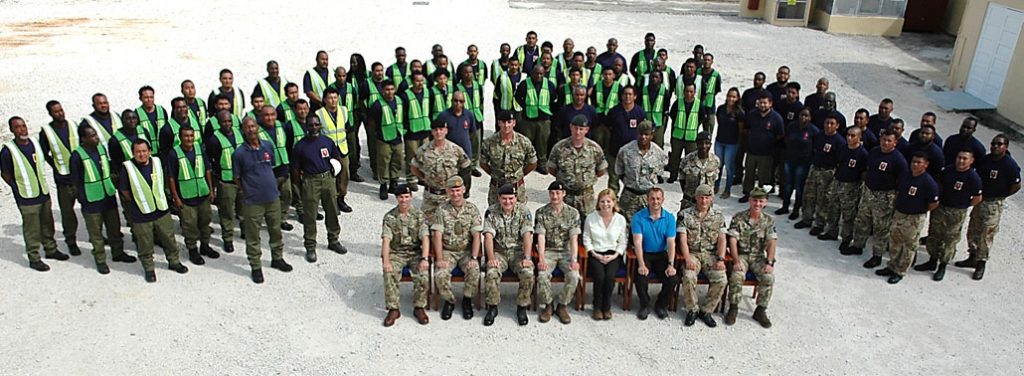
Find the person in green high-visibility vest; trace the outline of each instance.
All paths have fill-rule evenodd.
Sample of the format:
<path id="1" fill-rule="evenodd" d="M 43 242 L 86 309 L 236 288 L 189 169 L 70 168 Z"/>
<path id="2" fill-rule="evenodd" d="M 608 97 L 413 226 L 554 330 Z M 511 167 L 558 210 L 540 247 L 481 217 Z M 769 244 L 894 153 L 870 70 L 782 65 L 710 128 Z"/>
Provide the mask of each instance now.
<path id="1" fill-rule="evenodd" d="M 595 46 L 591 46 L 586 49 L 584 66 L 585 72 L 587 71 L 591 72 L 591 77 L 588 79 L 595 85 L 601 80 L 604 68 L 597 60 L 597 52 Z"/>
<path id="2" fill-rule="evenodd" d="M 454 71 L 454 66 L 444 53 L 443 47 L 439 44 L 433 44 L 431 51 L 431 59 L 426 61 L 424 68 L 424 71 L 428 79 L 432 79 L 433 74 L 437 71 L 442 69 L 447 70 L 450 72 Z"/>
<path id="3" fill-rule="evenodd" d="M 402 101 L 395 97 L 395 83 L 387 79 L 382 83 L 382 97 L 368 107 L 366 122 L 374 124 L 371 128 L 378 130 L 373 139 L 377 145 L 378 159 L 374 161 L 376 163 L 380 185 L 378 194 L 381 200 L 387 200 L 389 193 L 392 193 L 398 184 L 398 180 L 402 175 L 402 164 L 404 160 L 404 153 L 403 136 L 405 129 L 403 122 L 405 109 Z"/>
<path id="4" fill-rule="evenodd" d="M 260 93 L 264 98 L 266 104 L 276 107 L 284 101 L 286 96 L 286 87 L 289 82 L 280 76 L 279 64 L 275 60 L 271 60 L 266 63 L 266 68 L 267 76 L 259 80 L 252 91 L 252 93 Z"/>
<path id="5" fill-rule="evenodd" d="M 233 238 L 235 231 L 236 208 L 239 200 L 238 187 L 234 180 L 234 175 L 232 161 L 232 153 L 244 143 L 241 130 L 232 125 L 233 114 L 225 109 L 216 115 L 220 128 L 209 137 L 205 147 L 205 154 L 209 161 L 216 182 L 214 190 L 215 194 L 215 203 L 218 208 L 218 217 L 222 235 L 223 251 L 231 254 L 234 250 Z"/>
<path id="6" fill-rule="evenodd" d="M 468 66 L 473 74 L 474 79 L 482 89 L 487 79 L 488 75 L 488 69 L 485 63 L 478 59 L 479 53 L 479 48 L 474 44 L 472 44 L 467 47 L 467 60 L 466 60 L 459 64 L 458 71 L 461 78 L 462 66 Z"/>
<path id="7" fill-rule="evenodd" d="M 190 114 L 184 97 L 177 97 L 172 100 L 172 115 L 167 124 L 159 132 L 160 144 L 167 146 L 161 152 L 161 156 L 165 160 L 169 160 L 168 156 L 172 155 L 174 148 L 181 143 L 180 133 L 180 129 L 187 127 L 194 129 L 194 143 L 201 145 L 203 140 L 198 131 L 202 124 Z"/>
<path id="8" fill-rule="evenodd" d="M 670 175 L 666 182 L 671 184 L 676 182 L 678 175 L 680 160 L 683 155 L 695 152 L 697 148 L 697 138 L 699 131 L 699 102 L 695 99 L 696 91 L 696 85 L 686 83 L 683 91 L 684 95 L 673 104 L 668 114 L 672 121 L 671 148 L 668 167 Z"/>
<path id="9" fill-rule="evenodd" d="M 118 189 L 123 197 L 123 202 L 128 206 L 132 222 L 132 227 L 139 258 L 143 267 L 146 282 L 151 283 L 156 282 L 155 266 L 153 258 L 155 241 L 159 243 L 164 250 L 169 269 L 184 275 L 189 269 L 181 263 L 174 238 L 174 226 L 169 213 L 168 197 L 164 188 L 165 178 L 160 158 L 151 156 L 151 147 L 148 141 L 138 138 L 132 145 L 133 159 L 122 164 Z"/>
<path id="10" fill-rule="evenodd" d="M 163 150 L 158 138 L 161 130 L 168 122 L 169 115 L 166 109 L 162 106 L 155 104 L 155 91 L 151 86 L 147 85 L 139 89 L 138 93 L 141 104 L 136 110 L 140 121 L 139 127 L 146 132 L 150 143 L 154 153 L 160 154 Z M 166 148 L 170 148 L 169 144 Z"/>
<path id="11" fill-rule="evenodd" d="M 463 92 L 466 98 L 466 102 L 465 109 L 473 114 L 478 124 L 480 125 L 484 124 L 484 117 L 483 112 L 484 108 L 483 91 L 484 87 L 482 82 L 479 82 L 474 79 L 474 68 L 469 65 L 460 65 L 459 70 L 460 81 L 454 85 L 456 91 Z M 475 167 L 479 165 L 480 151 L 480 147 L 483 137 L 483 131 L 481 126 L 469 132 L 473 150 L 472 161 L 474 167 L 471 173 L 474 177 L 482 177 L 482 173 Z"/>
<path id="12" fill-rule="evenodd" d="M 406 49 L 403 47 L 397 47 L 394 54 L 396 61 L 385 70 L 385 76 L 397 85 L 404 81 L 410 74 L 408 62 L 406 62 L 407 56 Z"/>
<path id="13" fill-rule="evenodd" d="M 545 165 L 549 155 L 548 140 L 550 133 L 552 106 L 555 96 L 554 84 L 547 80 L 543 66 L 538 65 L 534 67 L 531 77 L 518 87 L 516 93 L 516 100 L 523 109 L 522 120 L 517 123 L 515 130 L 530 139 L 537 153 L 538 165 Z M 546 171 L 540 170 L 541 174 L 546 174 Z"/>
<path id="14" fill-rule="evenodd" d="M 261 114 L 262 108 L 266 105 L 265 99 L 261 94 L 257 93 L 252 93 L 250 97 L 250 104 L 252 105 L 253 109 L 247 112 L 243 118 L 252 118 L 255 120 L 259 121 Z"/>
<path id="15" fill-rule="evenodd" d="M 501 43 L 499 50 L 499 58 L 492 61 L 490 69 L 490 80 L 493 85 L 497 85 L 498 80 L 503 72 L 507 72 L 509 61 L 514 60 L 510 57 L 511 51 L 511 46 L 507 43 Z"/>
<path id="16" fill-rule="evenodd" d="M 314 112 L 322 106 L 322 95 L 327 86 L 334 82 L 328 68 L 329 60 L 329 54 L 322 50 L 317 52 L 316 57 L 316 65 L 305 72 L 303 80 L 303 90 L 310 102 L 311 108 Z"/>
<path id="17" fill-rule="evenodd" d="M 220 255 L 209 245 L 211 234 L 211 205 L 216 199 L 216 191 L 207 157 L 203 153 L 201 148 L 196 143 L 196 131 L 191 127 L 183 126 L 178 133 L 180 142 L 167 157 L 168 181 L 174 206 L 180 210 L 179 219 L 190 261 L 197 265 L 205 264 L 204 256 L 216 260 Z"/>
<path id="18" fill-rule="evenodd" d="M 297 101 L 299 100 L 299 89 L 297 84 L 289 82 L 284 86 L 284 96 L 281 102 L 276 106 L 277 118 L 284 122 L 288 122 L 297 120 L 295 114 Z"/>
<path id="19" fill-rule="evenodd" d="M 93 247 L 92 252 L 97 270 L 101 274 L 108 274 L 110 270 L 106 262 L 105 246 L 109 243 L 113 261 L 129 263 L 134 263 L 137 259 L 125 253 L 120 219 L 117 210 L 116 191 L 111 176 L 111 165 L 107 150 L 100 142 L 97 132 L 88 126 L 78 129 L 80 144 L 71 158 L 70 165 L 71 178 L 76 182 L 77 198 L 81 204 L 84 222 L 89 235 L 89 241 Z M 113 149 L 112 153 L 120 153 L 119 149 Z M 102 234 L 105 226 L 106 237 Z"/>
<path id="20" fill-rule="evenodd" d="M 373 175 L 374 180 L 379 180 L 379 175 L 380 171 L 377 170 L 377 165 L 374 161 L 378 160 L 377 144 L 371 141 L 371 135 L 375 134 L 380 131 L 373 128 L 371 122 L 367 121 L 366 116 L 366 110 L 381 97 L 382 84 L 385 79 L 384 68 L 380 62 L 374 62 L 371 66 L 371 74 L 368 80 L 363 81 L 358 89 L 359 95 L 359 102 L 363 109 L 362 120 L 366 127 L 368 155 L 371 162 L 370 165 Z"/>
<path id="21" fill-rule="evenodd" d="M 521 72 L 519 60 L 510 59 L 508 63 L 508 67 L 507 71 L 499 72 L 499 76 L 496 80 L 492 102 L 495 113 L 500 110 L 518 112 L 522 110 L 519 104 L 515 99 L 515 94 L 520 84 L 527 79 L 526 75 Z"/>
<path id="22" fill-rule="evenodd" d="M 431 96 L 431 119 L 437 118 L 437 116 L 450 108 L 452 104 L 452 96 L 454 92 L 454 85 L 449 81 L 450 77 L 450 72 L 445 69 L 441 69 L 434 72 L 432 76 L 433 83 L 428 90 Z"/>
<path id="23" fill-rule="evenodd" d="M 708 52 L 703 55 L 703 66 L 700 73 L 702 77 L 701 98 L 701 121 L 702 131 L 707 132 L 713 132 L 716 120 L 715 114 L 716 104 L 715 98 L 722 90 L 722 80 L 719 71 L 713 68 L 714 60 L 714 56 Z"/>
<path id="24" fill-rule="evenodd" d="M 604 69 L 601 75 L 601 83 L 592 88 L 590 96 L 590 102 L 597 112 L 599 117 L 596 123 L 591 130 L 590 137 L 600 145 L 603 150 L 608 150 L 611 133 L 610 128 L 604 125 L 603 117 L 607 115 L 608 111 L 619 103 L 622 88 L 619 83 L 615 80 L 615 73 L 613 68 L 609 67 Z"/>
<path id="25" fill-rule="evenodd" d="M 75 185 L 69 173 L 69 163 L 71 155 L 78 147 L 79 142 L 77 132 L 70 127 L 70 123 L 66 121 L 64 111 L 60 103 L 54 100 L 46 103 L 46 108 L 52 120 L 50 123 L 43 125 L 38 138 L 42 155 L 53 170 L 54 179 L 57 189 L 57 198 L 62 225 L 63 233 L 69 252 L 72 256 L 80 255 L 81 251 L 77 245 L 78 218 L 74 209 Z"/>
<path id="26" fill-rule="evenodd" d="M 8 120 L 9 128 L 15 139 L 0 146 L 0 175 L 11 188 L 14 198 L 22 219 L 22 233 L 30 268 L 43 273 L 51 269 L 43 260 L 38 249 L 43 248 L 46 259 L 69 260 L 69 255 L 59 252 L 54 236 L 54 223 L 48 186 L 43 170 L 43 161 L 40 143 L 29 135 L 27 125 L 21 117 L 15 116 Z"/>
<path id="27" fill-rule="evenodd" d="M 651 71 L 647 75 L 638 88 L 638 101 L 641 105 L 647 117 L 653 123 L 653 141 L 660 147 L 664 147 L 664 137 L 668 123 L 666 115 L 670 106 L 671 96 L 672 92 L 666 82 L 663 81 L 663 72 Z"/>
<path id="28" fill-rule="evenodd" d="M 361 166 L 360 154 L 361 150 L 359 131 L 365 114 L 361 104 L 357 102 L 360 98 L 358 88 L 359 82 L 349 80 L 347 71 L 343 66 L 339 66 L 334 69 L 335 82 L 327 87 L 338 93 L 339 101 L 338 106 L 346 108 L 347 117 L 345 125 L 347 147 L 351 152 L 352 158 L 345 157 L 348 164 L 348 180 L 360 183 L 366 180 L 357 173 Z M 410 65 L 410 70 L 415 71 L 423 67 L 417 68 L 418 61 L 414 60 Z M 352 211 L 347 206 L 338 206 L 344 212 Z M 311 107 L 310 112 L 315 112 Z"/>
<path id="29" fill-rule="evenodd" d="M 632 56 L 629 64 L 630 72 L 635 79 L 639 80 L 644 77 L 653 70 L 653 62 L 657 57 L 657 53 L 655 48 L 656 40 L 654 33 L 648 32 L 644 38 L 644 49 L 637 52 Z"/>
<path id="30" fill-rule="evenodd" d="M 408 187 L 413 192 L 418 191 L 418 178 L 412 171 L 412 161 L 420 147 L 425 143 L 429 142 L 431 118 L 429 112 L 431 99 L 425 88 L 426 79 L 422 71 L 413 71 L 412 76 L 412 84 L 410 88 L 402 92 L 399 96 L 405 109 L 402 124 L 406 127 L 403 141 L 404 145 L 405 172 L 405 180 Z"/>
<path id="31" fill-rule="evenodd" d="M 205 123 L 212 114 L 208 112 L 207 104 L 203 99 L 196 97 L 196 90 L 194 82 L 186 78 L 181 84 L 181 95 L 185 98 L 191 115 L 193 116 L 201 122 Z"/>
<path id="32" fill-rule="evenodd" d="M 233 72 L 229 69 L 224 68 L 219 73 L 219 79 L 221 86 L 211 91 L 207 99 L 208 105 L 215 106 L 217 97 L 222 96 L 228 99 L 228 109 L 237 116 L 244 116 L 244 102 L 245 97 L 243 91 L 233 86 Z M 220 110 L 216 108 L 210 108 L 209 111 L 212 114 Z"/>

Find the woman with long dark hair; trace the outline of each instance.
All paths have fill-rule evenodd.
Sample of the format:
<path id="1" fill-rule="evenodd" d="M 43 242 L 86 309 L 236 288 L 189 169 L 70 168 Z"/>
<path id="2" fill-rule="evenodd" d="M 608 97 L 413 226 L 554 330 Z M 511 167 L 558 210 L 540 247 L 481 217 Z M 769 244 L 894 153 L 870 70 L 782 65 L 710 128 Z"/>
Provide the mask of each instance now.
<path id="1" fill-rule="evenodd" d="M 745 121 L 745 115 L 740 102 L 740 93 L 737 87 L 731 87 L 727 92 L 725 103 L 719 106 L 716 113 L 717 127 L 714 150 L 715 155 L 720 159 L 721 163 L 718 180 L 713 184 L 716 192 L 721 188 L 721 198 L 729 198 L 731 194 L 731 188 L 734 182 L 736 174 L 736 166 L 735 161 L 739 146 L 741 124 Z M 724 187 L 719 186 L 723 175 L 725 179 Z M 721 174 L 724 169 L 726 174 Z"/>

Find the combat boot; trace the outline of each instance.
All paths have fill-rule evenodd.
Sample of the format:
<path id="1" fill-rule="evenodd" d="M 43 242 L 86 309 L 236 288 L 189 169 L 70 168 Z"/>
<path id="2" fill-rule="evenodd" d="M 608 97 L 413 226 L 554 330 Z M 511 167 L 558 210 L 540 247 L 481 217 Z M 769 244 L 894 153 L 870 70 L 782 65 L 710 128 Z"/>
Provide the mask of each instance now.
<path id="1" fill-rule="evenodd" d="M 413 312 L 414 314 L 415 319 L 416 317 L 418 323 L 422 325 L 427 325 L 429 322 L 429 318 L 425 312 L 424 308 L 420 307 L 416 307 Z"/>
<path id="2" fill-rule="evenodd" d="M 516 314 L 517 320 L 518 325 L 523 326 L 528 324 L 527 306 L 517 306 L 517 310 Z M 549 316 L 550 319 L 550 313 Z"/>
<path id="3" fill-rule="evenodd" d="M 795 225 L 794 223 L 794 228 L 798 229 L 802 229 L 812 227 L 810 222 L 804 221 L 798 221 Z M 812 231 L 812 235 L 816 236 L 817 234 L 821 232 L 815 233 L 813 232 L 818 228 L 815 228 L 810 231 Z"/>
<path id="4" fill-rule="evenodd" d="M 205 261 L 200 254 L 198 249 L 188 249 L 189 261 L 192 263 L 196 265 L 204 265 Z"/>
<path id="5" fill-rule="evenodd" d="M 37 271 L 41 272 L 45 272 L 50 270 L 50 268 L 47 264 L 42 261 L 33 261 L 29 263 L 30 268 Z"/>
<path id="6" fill-rule="evenodd" d="M 986 261 L 977 261 L 976 264 L 975 270 L 972 276 L 972 279 L 976 280 L 980 280 L 983 278 L 985 271 L 986 265 Z"/>
<path id="7" fill-rule="evenodd" d="M 462 304 L 462 315 L 465 320 L 473 319 L 474 314 L 474 310 L 471 298 L 463 297 Z"/>
<path id="8" fill-rule="evenodd" d="M 199 250 L 200 255 L 205 256 L 211 259 L 216 259 L 220 257 L 220 254 L 213 249 L 209 244 L 201 244 Z"/>
<path id="9" fill-rule="evenodd" d="M 169 264 L 168 269 L 172 270 L 180 274 L 184 274 L 188 272 L 188 268 L 182 264 L 180 263 L 177 263 L 173 264 Z"/>
<path id="10" fill-rule="evenodd" d="M 257 284 L 261 284 L 264 283 L 264 277 L 262 271 L 262 269 L 258 268 L 256 269 L 252 269 L 251 274 L 251 278 L 253 282 Z"/>
<path id="11" fill-rule="evenodd" d="M 444 300 L 441 315 L 442 320 L 448 320 L 451 318 L 455 305 L 452 303 Z"/>
<path id="12" fill-rule="evenodd" d="M 78 256 L 82 254 L 81 250 L 80 249 L 77 245 L 76 243 L 68 242 L 67 245 L 70 255 L 74 256 Z"/>
<path id="13" fill-rule="evenodd" d="M 107 264 L 103 262 L 98 262 L 97 261 L 96 266 L 98 273 L 105 275 L 110 273 L 110 270 Z"/>
<path id="14" fill-rule="evenodd" d="M 826 241 L 838 240 L 838 236 L 830 234 L 824 233 L 820 233 L 817 235 L 817 239 L 821 240 Z M 812 234 L 813 236 L 813 232 L 812 230 Z"/>
<path id="15" fill-rule="evenodd" d="M 389 189 L 387 184 L 382 183 L 379 187 L 378 196 L 380 200 L 387 200 L 388 198 Z"/>
<path id="16" fill-rule="evenodd" d="M 112 256 L 112 261 L 118 262 L 129 263 L 133 263 L 137 261 L 137 258 L 129 255 L 123 252 L 119 253 Z"/>
<path id="17" fill-rule="evenodd" d="M 491 326 L 494 322 L 497 315 L 497 305 L 487 305 L 486 310 L 485 316 L 482 323 L 486 326 Z"/>
<path id="18" fill-rule="evenodd" d="M 916 271 L 935 271 L 937 267 L 938 262 L 935 258 L 931 258 L 926 262 L 915 266 L 912 268 Z"/>
<path id="19" fill-rule="evenodd" d="M 772 324 L 767 316 L 765 307 L 758 306 L 755 310 L 753 315 L 753 319 L 759 323 L 762 327 L 767 328 L 771 328 Z"/>
<path id="20" fill-rule="evenodd" d="M 737 318 L 738 312 L 738 306 L 734 304 L 730 305 L 729 309 L 726 314 L 724 322 L 727 325 L 731 325 L 735 324 Z"/>
<path id="21" fill-rule="evenodd" d="M 873 268 L 879 266 L 881 263 L 881 256 L 873 256 L 863 264 L 864 269 L 865 268 Z M 855 247 L 851 247 L 849 248 L 853 248 Z"/>
<path id="22" fill-rule="evenodd" d="M 156 276 L 155 271 L 145 271 L 145 281 L 148 283 L 154 283 L 158 280 Z"/>
<path id="23" fill-rule="evenodd" d="M 955 262 L 953 266 L 964 268 L 972 268 L 976 267 L 977 263 L 976 257 L 974 253 L 969 253 L 968 258 L 964 260 Z"/>
<path id="24" fill-rule="evenodd" d="M 562 324 L 567 324 L 571 323 L 571 318 L 568 313 L 565 305 L 559 304 L 555 311 L 557 316 L 558 316 L 559 320 Z"/>
<path id="25" fill-rule="evenodd" d="M 946 270 L 947 264 L 945 263 L 940 263 L 937 268 L 933 276 L 933 280 L 936 281 L 943 281 Z"/>
<path id="26" fill-rule="evenodd" d="M 713 319 L 712 313 L 702 311 L 702 312 L 698 313 L 698 318 L 700 318 L 702 322 L 704 322 L 708 327 L 713 328 L 717 326 L 717 322 Z"/>
<path id="27" fill-rule="evenodd" d="M 550 319 L 553 312 L 553 308 L 551 304 L 546 304 L 545 307 L 540 314 L 538 318 L 538 321 L 542 323 L 547 323 Z"/>
<path id="28" fill-rule="evenodd" d="M 389 309 L 387 314 L 383 322 L 383 327 L 388 327 L 393 326 L 395 322 L 401 315 L 399 309 Z"/>
<path id="29" fill-rule="evenodd" d="M 846 239 L 843 239 L 840 244 L 839 248 L 838 248 L 841 254 L 846 255 L 848 254 L 849 250 L 848 251 L 850 240 Z"/>
<path id="30" fill-rule="evenodd" d="M 685 326 L 691 326 L 695 324 L 697 317 L 698 316 L 696 311 L 688 311 L 685 318 L 684 323 Z"/>

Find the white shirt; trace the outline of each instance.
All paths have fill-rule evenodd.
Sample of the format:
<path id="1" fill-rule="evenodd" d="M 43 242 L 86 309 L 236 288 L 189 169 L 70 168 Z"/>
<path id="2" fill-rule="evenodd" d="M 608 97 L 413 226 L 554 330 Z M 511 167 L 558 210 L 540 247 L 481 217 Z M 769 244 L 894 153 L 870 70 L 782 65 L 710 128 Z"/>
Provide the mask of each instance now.
<path id="1" fill-rule="evenodd" d="M 587 251 L 602 252 L 613 250 L 620 255 L 624 254 L 627 246 L 627 223 L 625 218 L 619 213 L 615 213 L 607 228 L 602 218 L 599 213 L 596 211 L 589 214 L 586 218 L 583 234 L 583 245 Z"/>

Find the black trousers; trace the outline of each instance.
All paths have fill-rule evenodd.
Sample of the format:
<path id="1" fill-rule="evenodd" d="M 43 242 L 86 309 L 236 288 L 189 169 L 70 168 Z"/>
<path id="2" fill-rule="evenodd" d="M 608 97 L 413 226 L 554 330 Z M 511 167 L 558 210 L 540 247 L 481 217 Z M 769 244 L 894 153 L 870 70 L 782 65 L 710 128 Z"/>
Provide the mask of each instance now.
<path id="1" fill-rule="evenodd" d="M 644 253 L 643 258 L 649 272 L 662 282 L 662 288 L 655 303 L 655 308 L 663 308 L 667 306 L 679 282 L 679 277 L 678 273 L 672 277 L 665 276 L 665 271 L 669 265 L 667 252 L 661 252 L 657 253 Z M 639 300 L 640 308 L 644 308 L 649 307 L 650 299 L 648 291 L 649 275 L 641 275 L 638 273 L 635 279 L 635 286 Z"/>
<path id="2" fill-rule="evenodd" d="M 610 311 L 610 297 L 614 290 L 616 274 L 620 268 L 622 263 L 622 258 L 618 257 L 607 264 L 603 264 L 592 255 L 588 258 L 588 268 L 590 276 L 593 282 L 593 304 L 594 310 Z"/>

